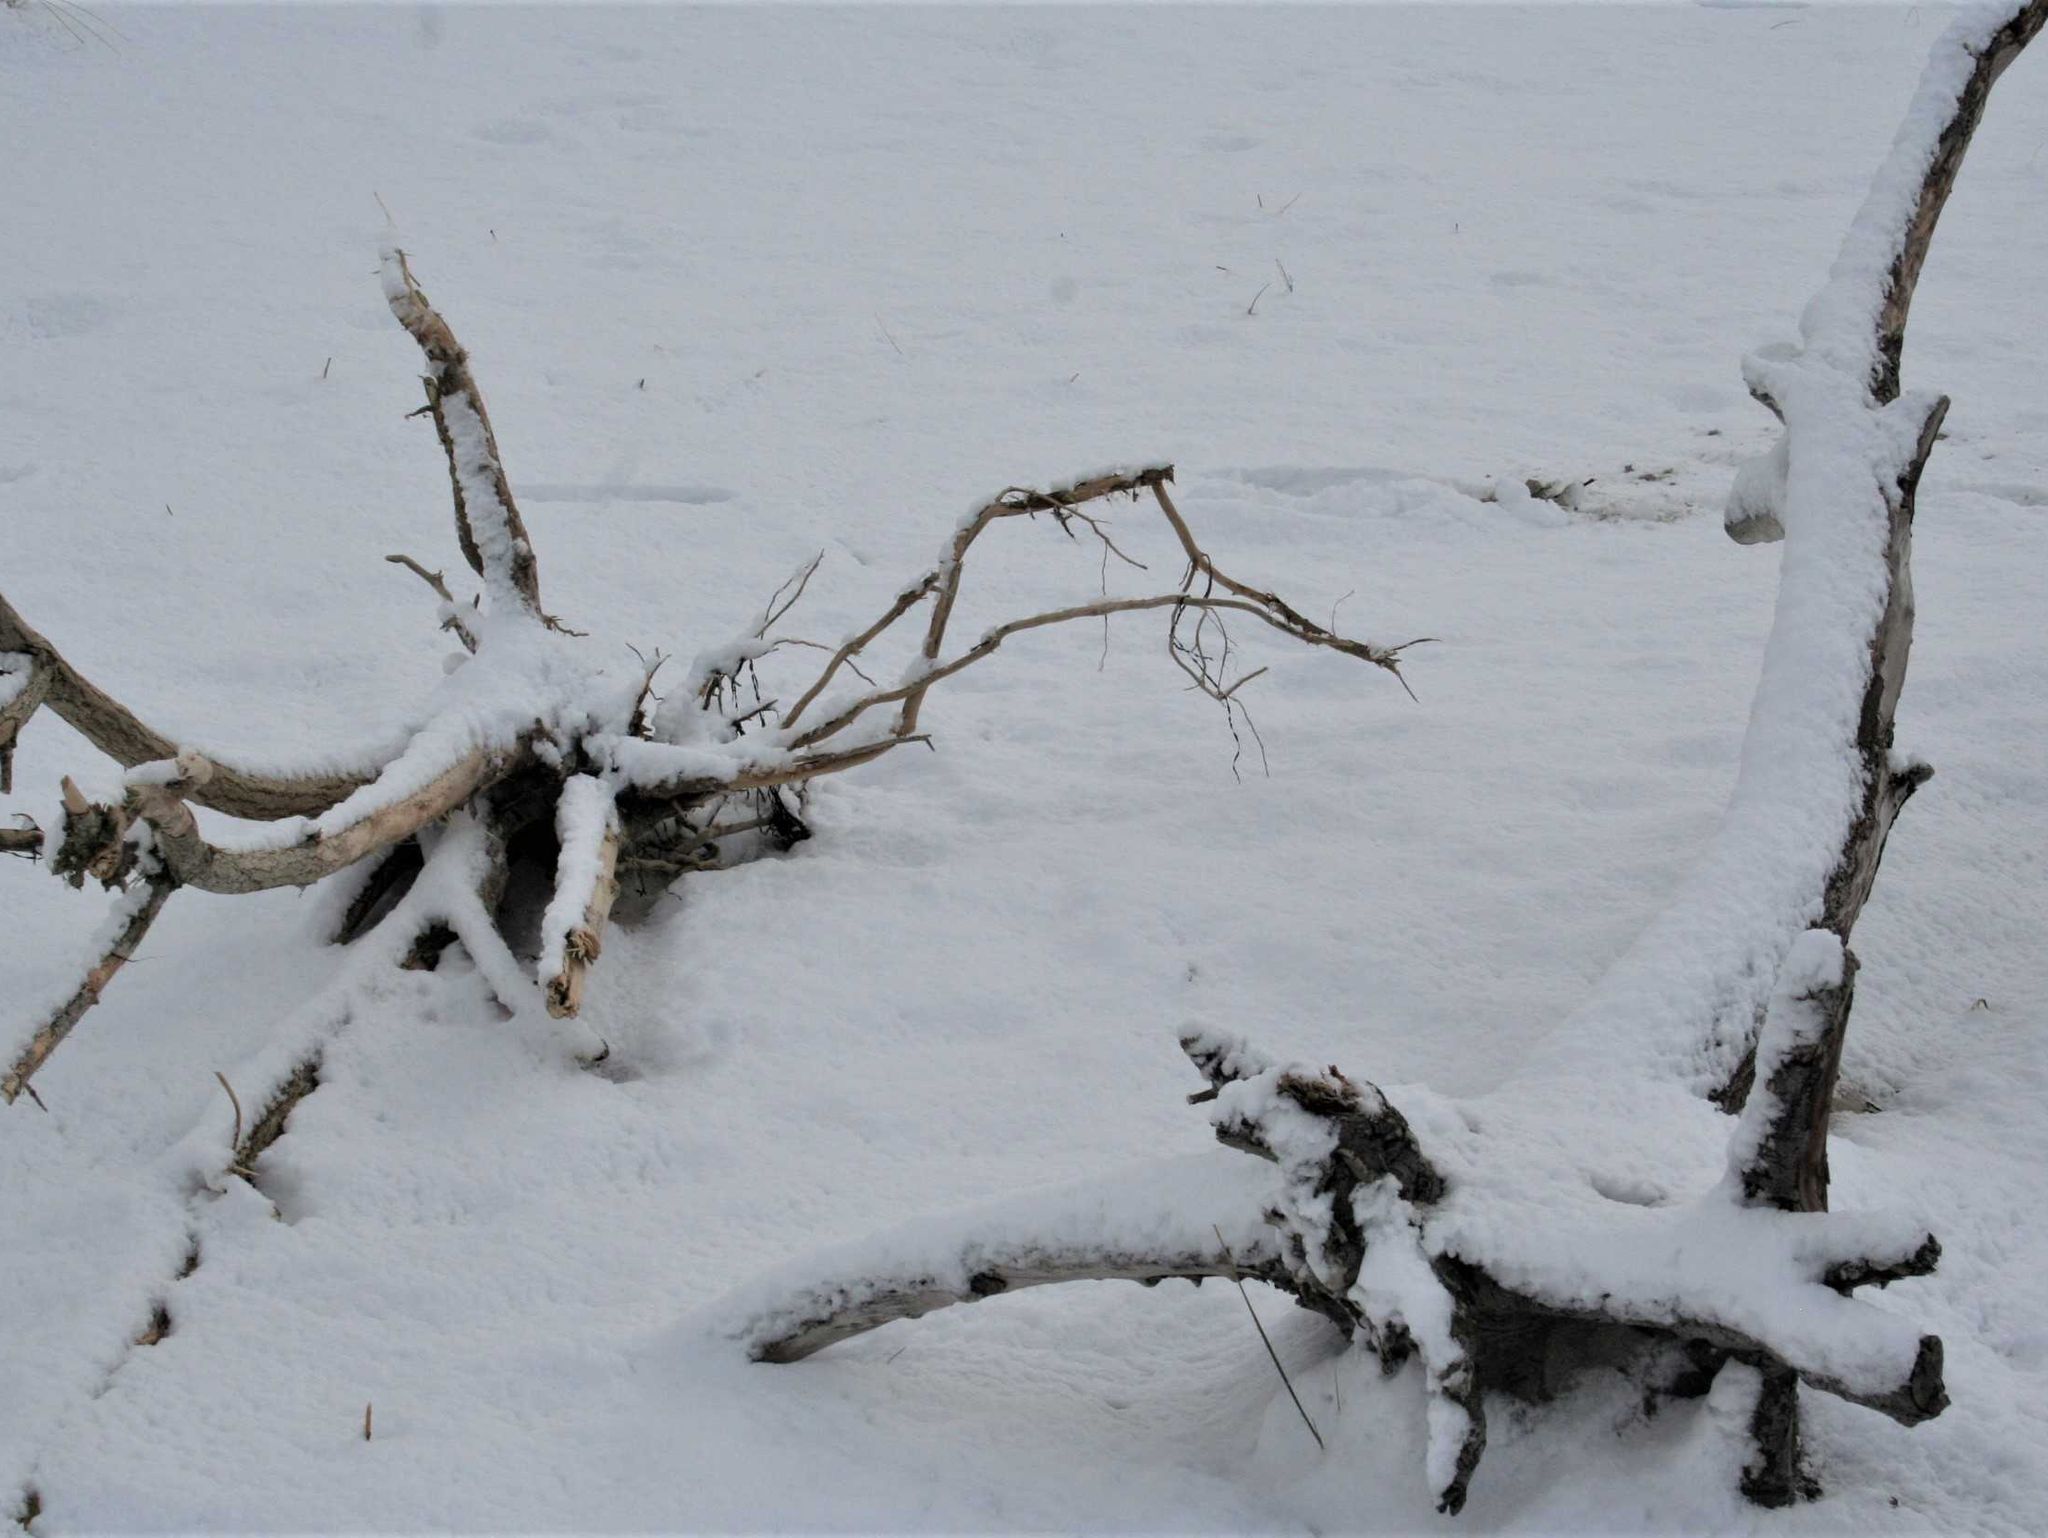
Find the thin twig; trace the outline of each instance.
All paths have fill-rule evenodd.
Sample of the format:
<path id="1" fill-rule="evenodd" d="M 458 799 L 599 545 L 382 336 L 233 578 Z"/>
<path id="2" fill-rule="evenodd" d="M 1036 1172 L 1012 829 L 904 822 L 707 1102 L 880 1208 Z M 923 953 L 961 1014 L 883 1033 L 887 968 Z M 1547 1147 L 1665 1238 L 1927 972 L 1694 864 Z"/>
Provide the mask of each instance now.
<path id="1" fill-rule="evenodd" d="M 1321 1450 L 1327 1451 L 1326 1444 L 1308 1414 L 1294 1387 L 1288 1374 L 1250 1300 L 1230 1249 L 1217 1226 L 1211 1225 L 1218 1239 L 1230 1278 L 1236 1286 L 1251 1316 L 1258 1334 L 1302 1420 Z"/>
<path id="2" fill-rule="evenodd" d="M 450 609 L 441 626 L 454 633 L 467 651 L 473 654 L 478 650 L 478 638 L 461 618 L 458 606 L 441 572 L 428 570 L 423 564 L 407 555 L 394 553 L 386 556 L 387 562 L 402 566 L 415 574 L 433 590 Z"/>
<path id="3" fill-rule="evenodd" d="M 231 1084 L 220 1071 L 214 1070 L 214 1076 L 228 1096 L 233 1111 L 234 1123 L 231 1139 L 231 1149 L 239 1150 L 242 1140 L 243 1114 L 240 1101 Z"/>

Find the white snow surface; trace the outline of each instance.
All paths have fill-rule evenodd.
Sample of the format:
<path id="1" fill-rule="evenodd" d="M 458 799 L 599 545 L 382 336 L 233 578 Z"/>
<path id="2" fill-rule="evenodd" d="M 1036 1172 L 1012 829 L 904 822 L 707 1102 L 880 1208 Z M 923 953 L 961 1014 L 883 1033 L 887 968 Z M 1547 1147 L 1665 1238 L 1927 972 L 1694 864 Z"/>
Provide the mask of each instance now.
<path id="1" fill-rule="evenodd" d="M 1427 1244 L 1528 1228 L 1513 1178 L 1477 1178 L 1489 1133 L 1531 1149 L 1530 1190 L 1589 1172 L 1539 1240 L 1547 1279 L 1579 1249 L 1590 1288 L 1622 1266 L 1751 1305 L 1736 1253 L 1811 1275 L 1827 1246 L 1942 1238 L 1941 1270 L 1868 1299 L 1905 1341 L 1941 1334 L 1953 1407 L 1918 1429 L 1805 1395 L 1820 1502 L 1763 1514 L 1734 1493 L 1753 1374 L 1645 1419 L 1634 1386 L 1602 1372 L 1541 1413 L 1490 1403 L 1488 1450 L 1459 1525 L 1476 1531 L 2031 1531 L 2048 1505 L 2048 1240 L 2033 1213 L 2048 1154 L 2047 760 L 2048 298 L 2035 280 L 2048 245 L 2048 53 L 2028 53 L 2001 81 L 1927 265 L 1905 354 L 1908 386 L 1955 399 L 1919 497 L 1916 642 L 1899 727 L 1939 772 L 1903 814 L 1856 941 L 1858 993 L 1832 1154 L 1838 1220 L 1817 1231 L 1715 1196 L 1729 1131 L 1686 1087 L 1684 980 L 1646 964 L 1607 1012 L 1588 994 L 1711 848 L 1734 783 L 1793 772 L 1741 754 L 1777 579 L 1841 545 L 1734 546 L 1717 516 L 1737 467 L 1775 442 L 1738 360 L 1794 328 L 1870 187 L 1945 16 L 1934 6 L 1141 10 L 105 9 L 112 46 L 77 46 L 48 6 L 0 10 L 0 587 L 85 672 L 176 738 L 248 766 L 385 760 L 447 701 L 466 711 L 365 805 L 509 730 L 532 681 L 608 706 L 562 731 L 617 731 L 654 648 L 687 659 L 747 632 L 776 583 L 821 547 L 827 558 L 786 628 L 816 641 L 854 634 L 923 569 L 961 506 L 1164 450 L 1183 510 L 1224 566 L 1377 643 L 1433 635 L 1406 663 L 1421 702 L 1355 661 L 1242 638 L 1273 671 L 1247 690 L 1272 773 L 1174 673 L 1148 620 L 1038 632 L 933 691 L 922 723 L 937 739 L 820 786 L 813 839 L 785 857 L 686 882 L 645 927 L 609 936 L 585 1006 L 610 1076 L 582 1072 L 538 1008 L 499 1009 L 526 969 L 462 911 L 477 829 L 456 819 L 409 902 L 465 936 L 436 975 L 399 972 L 391 926 L 344 952 L 322 944 L 339 894 L 178 895 L 119 981 L 0 1122 L 0 1512 L 34 1487 L 38 1534 L 120 1530 L 1435 1530 L 1419 1368 L 1385 1381 L 1321 1321 L 1251 1289 L 1328 1451 L 1309 1439 L 1231 1288 L 1040 1288 L 867 1334 L 788 1368 L 749 1364 L 729 1334 L 756 1281 L 938 1212 L 1174 1159 L 1175 1186 L 1237 1213 L 1274 1171 L 1213 1144 L 1173 1030 L 1191 1016 L 1382 1085 L 1462 1191 Z M 549 610 L 593 636 L 490 649 L 444 678 L 434 605 L 388 550 L 464 579 L 414 348 L 385 309 L 373 258 L 395 242 L 469 349 L 537 552 Z M 6 1040 L 69 986 L 108 900 L 4 861 Z M 954 635 L 1094 591 L 1099 552 L 1021 518 L 976 543 Z M 212 1192 L 233 1121 L 215 1070 L 248 1093 L 319 1046 L 322 1080 L 247 1185 Z M 121 776 L 46 712 L 22 737 L 15 805 L 39 812 L 61 773 L 105 797 Z M 1110 505 L 1117 541 L 1170 580 L 1179 556 L 1146 506 Z M 1669 1094 L 1603 1100 L 1597 1070 L 1617 1051 L 1672 1065 Z M 686 740 L 618 773 L 732 764 L 739 745 Z M 1586 477 L 1576 512 L 1467 492 Z M 1840 468 L 1832 452 L 1787 464 L 1781 507 Z M 1760 815 L 1748 837 L 1790 874 L 1813 863 Z M 1825 1300 L 1809 1316 L 1745 1321 L 1840 1346 Z M 172 1333 L 133 1348 L 158 1301 Z M 895 677 L 912 635 L 867 670 Z"/>

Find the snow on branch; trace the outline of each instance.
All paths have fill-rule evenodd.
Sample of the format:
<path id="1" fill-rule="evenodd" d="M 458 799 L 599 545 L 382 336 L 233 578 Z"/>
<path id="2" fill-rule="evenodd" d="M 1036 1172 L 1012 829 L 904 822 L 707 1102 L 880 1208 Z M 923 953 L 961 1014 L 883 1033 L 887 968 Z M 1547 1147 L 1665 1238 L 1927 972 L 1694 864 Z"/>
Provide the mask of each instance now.
<path id="1" fill-rule="evenodd" d="M 2048 21 L 2048 0 L 2008 1 L 1963 12 L 1936 43 L 1896 139 L 1848 233 L 1825 286 L 1807 306 L 1800 325 L 1807 353 L 1845 373 L 1865 378 L 1872 402 L 1882 405 L 1898 398 L 1901 355 L 1911 301 L 1941 213 L 1997 79 Z"/>
<path id="2" fill-rule="evenodd" d="M 203 784 L 207 761 L 189 756 L 177 763 L 175 777 L 131 783 L 122 803 L 95 806 L 67 817 L 57 858 L 84 869 L 100 861 L 132 827 L 147 825 L 165 870 L 178 884 L 233 896 L 283 886 L 307 886 L 405 838 L 459 806 L 511 769 L 507 756 L 476 748 L 435 766 L 430 774 L 415 773 L 416 766 L 402 755 L 383 778 L 358 793 L 365 805 L 344 802 L 288 844 L 270 841 L 251 847 L 225 847 L 204 838 L 186 801 Z"/>
<path id="3" fill-rule="evenodd" d="M 1830 930 L 1812 930 L 1796 942 L 1783 967 L 1759 1036 L 1753 1087 L 1729 1145 L 1729 1170 L 1747 1202 L 1795 1211 L 1818 1211 L 1827 1208 L 1826 1130 L 1852 999 L 1856 960 Z"/>
<path id="4" fill-rule="evenodd" d="M 0 1081 L 0 1099 L 11 1104 L 26 1090 L 33 1098 L 32 1078 L 133 955 L 178 885 L 160 865 L 144 829 L 129 839 L 132 880 L 114 904 L 89 947 L 91 958 L 78 985 L 45 1016 Z"/>
<path id="5" fill-rule="evenodd" d="M 30 675 L 25 686 L 17 686 L 0 710 L 0 794 L 11 788 L 11 759 L 15 736 L 40 704 L 44 704 L 103 753 L 124 767 L 177 758 L 184 749 L 175 740 L 152 728 L 78 672 L 46 638 L 27 624 L 5 597 L 0 594 L 0 654 L 27 659 Z M 267 773 L 243 768 L 212 755 L 213 772 L 194 800 L 231 816 L 262 821 L 319 814 L 374 777 L 373 771 L 310 766 L 281 773 Z M 20 678 L 22 663 L 9 662 L 6 676 Z"/>
<path id="6" fill-rule="evenodd" d="M 1823 288 L 1809 301 L 1801 316 L 1802 349 L 1782 345 L 1761 350 L 1744 361 L 1744 375 L 1752 394 L 1783 420 L 1785 406 L 1779 397 L 1781 364 L 1802 356 L 1856 382 L 1871 404 L 1883 407 L 1898 398 L 1904 338 L 1912 300 L 1939 219 L 1997 79 L 2048 21 L 2048 0 L 2009 0 L 1963 12 L 1937 41 L 1897 135 L 1849 229 Z M 1730 537 L 1745 544 L 1782 539 L 1787 442 L 1783 437 L 1771 452 L 1743 466 L 1731 492 L 1725 520 Z"/>
<path id="7" fill-rule="evenodd" d="M 1259 1215 L 1263 1180 L 1240 1160 L 1226 1166 L 1207 1156 L 1169 1161 L 1108 1179 L 1019 1196 L 828 1250 L 762 1278 L 723 1304 L 721 1325 L 758 1361 L 789 1363 L 886 1323 L 1051 1283 L 1084 1280 L 1158 1281 L 1233 1276 L 1276 1281 L 1283 1273 L 1274 1233 Z"/>
<path id="8" fill-rule="evenodd" d="M 459 543 L 469 565 L 482 578 L 495 609 L 506 614 L 521 612 L 541 617 L 537 559 L 511 491 L 484 402 L 470 371 L 468 354 L 413 277 L 405 253 L 393 247 L 382 254 L 384 292 L 394 315 L 418 344 L 428 364 L 427 405 L 448 461 Z"/>
<path id="9" fill-rule="evenodd" d="M 47 692 L 50 676 L 47 670 L 36 667 L 34 656 L 24 652 L 0 652 L 0 794 L 12 793 L 14 749 L 19 732 L 42 702 Z"/>
<path id="10" fill-rule="evenodd" d="M 1214 1276 L 1229 1259 L 1328 1319 L 1391 1369 L 1414 1356 L 1422 1362 L 1429 1441 L 1425 1475 L 1442 1511 L 1460 1510 L 1486 1445 L 1485 1390 L 1542 1400 L 1557 1389 L 1552 1347 L 1569 1334 L 1664 1342 L 1750 1363 L 1913 1425 L 1945 1407 L 1941 1343 L 1898 1316 L 1847 1297 L 1853 1287 L 1926 1272 L 1940 1252 L 1922 1226 L 1896 1215 L 1780 1211 L 1745 1204 L 1739 1185 L 1722 1184 L 1691 1202 L 1662 1208 L 1600 1198 L 1585 1186 L 1581 1149 L 1532 1141 L 1483 1142 L 1476 1162 L 1465 1120 L 1416 1091 L 1442 1146 L 1421 1135 L 1379 1090 L 1338 1070 L 1279 1065 L 1239 1039 L 1206 1028 L 1184 1034 L 1183 1048 L 1214 1089 L 1210 1115 L 1219 1143 L 1261 1160 L 1237 1169 L 1190 1161 L 1044 1197 L 1024 1197 L 844 1247 L 766 1279 L 741 1294 L 738 1334 L 756 1360 L 791 1361 L 880 1324 L 1028 1285 L 1111 1276 Z M 1503 1207 L 1483 1165 L 1504 1165 L 1522 1180 L 1516 1203 Z M 1224 1248 L 1204 1238 L 1204 1223 L 1230 1238 Z"/>
<path id="11" fill-rule="evenodd" d="M 558 856 L 555 892 L 542 918 L 538 969 L 550 1013 L 560 1018 L 577 1015 L 589 967 L 601 953 L 603 933 L 618 891 L 617 869 L 621 832 L 612 787 L 591 775 L 574 775 L 564 783 L 557 805 Z"/>
<path id="12" fill-rule="evenodd" d="M 1898 395 L 1898 360 L 1913 287 L 1992 83 L 2048 19 L 2048 0 L 2026 0 L 1964 15 L 1939 39 L 1899 133 L 1822 288 L 1803 313 L 1801 348 L 1766 348 L 1745 361 L 1745 376 L 1786 423 L 1778 447 L 1737 474 L 1728 525 L 1739 538 L 1784 537 L 1777 605 L 1730 806 L 1705 861 L 1531 1069 L 1559 1079 L 1610 1071 L 1618 1053 L 1631 1059 L 1626 1079 L 1673 1064 L 1732 1109 L 1741 1106 L 1753 1076 L 1752 1050 L 1773 980 L 1796 937 L 1815 925 L 1847 939 L 1868 897 L 1895 816 L 1933 771 L 1893 752 L 1894 716 L 1909 657 L 1913 616 L 1910 556 L 1916 489 L 1949 404 L 1943 396 Z"/>

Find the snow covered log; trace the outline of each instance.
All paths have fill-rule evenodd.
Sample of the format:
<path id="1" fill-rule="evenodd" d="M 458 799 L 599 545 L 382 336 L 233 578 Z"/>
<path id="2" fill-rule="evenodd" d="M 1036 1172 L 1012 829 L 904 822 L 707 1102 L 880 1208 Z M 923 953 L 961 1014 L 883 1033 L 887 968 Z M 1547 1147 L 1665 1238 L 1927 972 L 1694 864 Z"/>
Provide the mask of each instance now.
<path id="1" fill-rule="evenodd" d="M 1171 1242 L 1210 1221 L 1222 1231 L 1262 1214 L 1279 1247 L 1259 1249 L 1259 1275 L 1393 1366 L 1420 1357 L 1429 1431 L 1426 1479 L 1442 1511 L 1459 1511 L 1484 1449 L 1487 1392 L 1540 1401 L 1632 1346 L 1647 1394 L 1700 1394 L 1729 1361 L 1757 1370 L 1744 1494 L 1775 1506 L 1818 1493 L 1799 1455 L 1799 1384 L 1915 1425 L 1946 1408 L 1941 1340 L 1851 1294 L 1933 1271 L 1941 1245 L 1913 1215 L 1828 1212 L 1827 1119 L 1853 999 L 1856 962 L 1845 943 L 1870 893 L 1895 814 L 1932 771 L 1892 747 L 1914 618 L 1910 558 L 1915 492 L 1947 407 L 1946 398 L 1900 396 L 1898 370 L 1912 288 L 1991 84 L 2048 19 L 2048 0 L 1965 16 L 1938 41 L 1903 128 L 1802 327 L 1802 343 L 1747 359 L 1751 386 L 1785 423 L 1778 448 L 1738 476 L 1727 525 L 1737 539 L 1784 538 L 1778 601 L 1731 805 L 1705 860 L 1578 1011 L 1532 1051 L 1515 1083 L 1461 1104 L 1414 1086 L 1388 1093 L 1338 1072 L 1274 1063 L 1230 1033 L 1200 1028 L 1183 1036 L 1220 1142 L 1278 1165 L 1263 1192 L 1248 1197 L 1199 1183 L 1150 1220 L 1163 1245 L 1113 1231 L 1076 1246 L 1063 1216 L 1085 1198 L 1031 1199 L 830 1256 L 755 1291 L 739 1337 L 758 1360 L 786 1361 L 876 1323 L 1003 1291 L 970 1285 L 987 1259 L 1056 1255 L 1075 1274 L 1199 1275 L 1199 1251 Z"/>
<path id="2" fill-rule="evenodd" d="M 1211 1120 L 1219 1143 L 1278 1165 L 1278 1174 L 1249 1187 L 1240 1172 L 1189 1165 L 989 1207 L 825 1255 L 747 1291 L 751 1302 L 734 1331 L 757 1361 L 788 1362 L 890 1321 L 1060 1280 L 1255 1277 L 1287 1293 L 1394 1368 L 1419 1358 L 1430 1408 L 1430 1487 L 1444 1512 L 1460 1510 L 1485 1445 L 1485 1390 L 1540 1402 L 1564 1387 L 1589 1341 L 1638 1342 L 1743 1361 L 1913 1425 L 1945 1407 L 1941 1343 L 1894 1315 L 1851 1300 L 1850 1290 L 1931 1271 L 1940 1249 L 1922 1225 L 1879 1215 L 1784 1214 L 1751 1205 L 1732 1176 L 1686 1204 L 1658 1209 L 1623 1201 L 1558 1201 L 1509 1223 L 1462 1203 L 1459 1150 L 1440 1167 L 1387 1095 L 1336 1070 L 1275 1063 L 1224 1032 L 1190 1030 L 1181 1045 L 1210 1081 Z M 1742 1165 L 1765 1139 L 1765 1113 L 1738 1124 L 1727 1158 Z M 1518 1160 L 1517 1150 L 1487 1148 L 1484 1156 Z M 1778 1494 L 1759 1481 L 1751 1493 L 1770 1501 Z M 1141 1192 L 1158 1205 L 1129 1212 Z"/>
<path id="3" fill-rule="evenodd" d="M 1058 1281 L 1127 1280 L 1150 1286 L 1165 1280 L 1232 1276 L 1278 1283 L 1288 1274 L 1275 1232 L 1261 1217 L 1266 1181 L 1256 1165 L 1206 1157 L 1166 1161 L 1099 1180 L 994 1203 L 947 1218 L 925 1221 L 787 1266 L 736 1301 L 728 1327 L 757 1361 L 789 1363 L 890 1322 Z"/>
<path id="4" fill-rule="evenodd" d="M 580 1015 L 608 925 L 645 908 L 676 878 L 786 848 L 810 834 L 801 817 L 808 783 L 929 739 L 916 728 L 930 689 L 990 656 L 1010 636 L 1082 619 L 1145 611 L 1163 614 L 1172 659 L 1235 720 L 1238 690 L 1259 672 L 1226 677 L 1233 651 L 1205 640 L 1226 613 L 1250 616 L 1293 642 L 1336 651 L 1399 676 L 1401 650 L 1344 638 L 1217 567 L 1169 500 L 1170 464 L 1114 468 L 1041 490 L 1013 487 L 979 505 L 950 530 L 937 563 L 904 588 L 875 622 L 831 648 L 779 632 L 820 564 L 813 558 L 777 592 L 747 632 L 708 648 L 665 700 L 654 694 L 663 651 L 593 641 L 542 610 L 538 561 L 466 351 L 421 288 L 401 251 L 383 257 L 385 299 L 425 359 L 427 404 L 447 465 L 458 544 L 482 591 L 465 597 L 411 556 L 388 556 L 426 582 L 464 653 L 389 757 L 338 766 L 329 758 L 265 771 L 166 736 L 89 681 L 0 596 L 0 782 L 10 786 L 16 736 L 42 706 L 54 710 L 125 771 L 119 797 L 94 802 L 67 779 L 61 824 L 0 829 L 0 852 L 48 856 L 52 871 L 77 886 L 89 878 L 119 892 L 120 933 L 104 937 L 81 984 L 15 1039 L 0 1098 L 13 1102 L 94 1001 L 170 896 L 182 886 L 231 895 L 339 879 L 353 884 L 335 908 L 334 937 L 350 943 L 392 922 L 412 926 L 392 951 L 399 965 L 431 969 L 450 944 L 462 944 L 508 1011 L 537 1004 L 559 1020 Z M 1088 602 L 1006 620 L 951 656 L 947 636 L 971 547 L 999 521 L 1041 518 L 1102 548 L 1102 595 Z M 1113 596 L 1105 579 L 1111 556 L 1142 571 L 1117 545 L 1100 508 L 1112 498 L 1151 495 L 1187 562 L 1179 582 L 1159 592 Z M 896 685 L 881 687 L 860 670 L 864 655 L 916 609 L 928 609 L 918 647 Z M 514 954 L 504 909 L 514 867 L 553 890 L 528 954 Z M 787 649 L 807 646 L 829 654 L 817 676 L 763 696 L 760 670 Z M 194 806 L 240 820 L 227 831 L 202 830 Z M 585 1030 L 572 1038 L 586 1062 L 609 1051 Z M 864 690 L 833 689 L 843 673 L 861 677 Z"/>
<path id="5" fill-rule="evenodd" d="M 1947 397 L 1901 398 L 1901 362 L 1911 302 L 1937 226 L 1995 82 L 2048 21 L 2048 0 L 2010 1 L 1959 17 L 1936 44 L 1898 135 L 1822 287 L 1802 314 L 1800 345 L 1761 349 L 1743 363 L 1750 389 L 1785 425 L 1773 451 L 1740 469 L 1730 495 L 1725 526 L 1738 542 L 1788 541 L 1779 614 L 1794 603 L 1817 620 L 1824 601 L 1879 610 L 1854 628 L 1870 638 L 1856 709 L 1854 798 L 1830 808 L 1813 829 L 1835 856 L 1822 881 L 1820 909 L 1807 917 L 1847 940 L 1870 893 L 1891 826 L 1903 805 L 1934 771 L 1893 751 L 1893 721 L 1910 651 L 1914 609 L 1910 559 L 1916 489 L 1948 408 Z M 1715 1092 L 1730 1109 L 1739 1108 L 1752 1082 L 1754 1026 L 1737 1026 L 1740 1050 Z M 1864 502 L 1865 518 L 1829 517 L 1813 509 L 1830 495 Z M 1789 721 L 1760 736 L 1753 721 L 1751 746 L 1770 747 L 1790 740 Z M 1798 687 L 1780 667 L 1776 681 L 1783 692 Z M 1761 999 L 1750 993 L 1751 1018 L 1761 1017 Z M 1882 551 L 1882 583 L 1870 558 Z M 1857 476 L 1868 465 L 1875 486 Z"/>

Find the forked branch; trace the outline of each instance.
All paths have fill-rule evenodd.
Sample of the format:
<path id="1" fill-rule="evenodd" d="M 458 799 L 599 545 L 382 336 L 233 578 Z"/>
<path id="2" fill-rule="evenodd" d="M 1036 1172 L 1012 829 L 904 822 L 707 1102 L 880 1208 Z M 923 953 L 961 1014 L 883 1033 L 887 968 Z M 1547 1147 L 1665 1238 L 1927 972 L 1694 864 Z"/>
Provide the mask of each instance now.
<path id="1" fill-rule="evenodd" d="M 892 733 L 899 738 L 914 734 L 930 688 L 994 653 L 1009 636 L 1049 626 L 1134 612 L 1165 611 L 1170 614 L 1169 637 L 1173 656 L 1207 694 L 1225 705 L 1256 672 L 1231 682 L 1212 668 L 1202 647 L 1179 642 L 1180 622 L 1187 616 L 1243 612 L 1302 644 L 1332 649 L 1400 676 L 1400 655 L 1414 641 L 1387 648 L 1349 639 L 1314 623 L 1280 598 L 1230 577 L 1203 551 L 1165 489 L 1175 473 L 1170 465 L 1099 476 L 1046 492 L 1011 487 L 961 522 L 941 562 L 904 588 L 878 619 L 842 644 L 782 720 L 789 746 L 802 750 L 827 741 L 878 707 L 898 706 Z M 1081 521 L 1106 550 L 1134 568 L 1140 566 L 1114 544 L 1102 522 L 1082 510 L 1089 503 L 1120 494 L 1135 497 L 1149 489 L 1187 559 L 1180 584 L 1171 591 L 1131 597 L 1108 597 L 1005 621 L 983 632 L 974 644 L 950 659 L 940 660 L 972 545 L 990 525 L 1002 519 L 1046 513 L 1066 528 Z M 903 682 L 854 697 L 819 724 L 796 731 L 797 722 L 846 666 L 927 598 L 931 603 L 918 658 Z"/>

